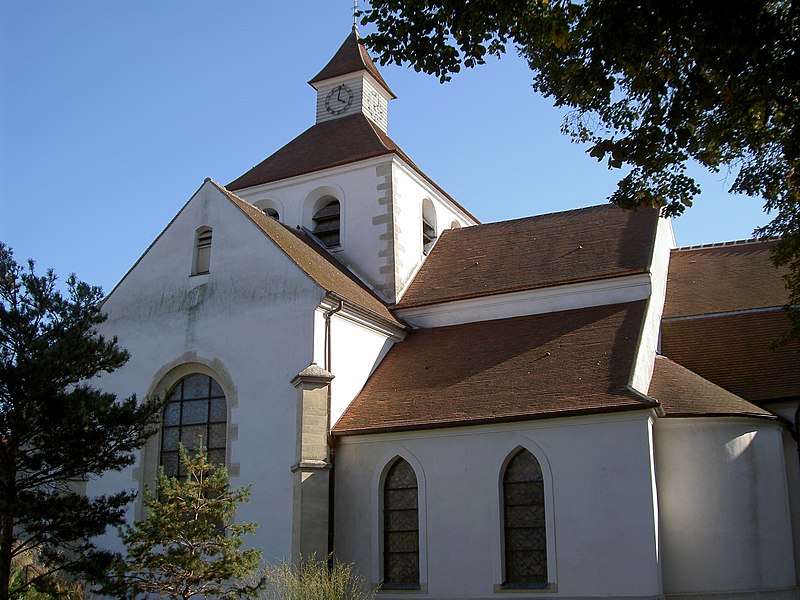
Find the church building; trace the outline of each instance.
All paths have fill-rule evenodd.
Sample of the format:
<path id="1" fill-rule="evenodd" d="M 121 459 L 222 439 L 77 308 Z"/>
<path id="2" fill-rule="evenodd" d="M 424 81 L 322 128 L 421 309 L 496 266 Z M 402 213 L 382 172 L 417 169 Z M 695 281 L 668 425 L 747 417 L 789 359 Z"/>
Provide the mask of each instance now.
<path id="1" fill-rule="evenodd" d="M 227 466 L 233 486 L 252 485 L 251 499 L 238 518 L 260 523 L 248 544 L 263 547 L 265 561 L 293 560 L 314 554 L 353 562 L 380 598 L 469 599 L 522 598 L 668 600 L 744 599 L 797 600 L 800 571 L 800 471 L 797 430 L 800 407 L 800 343 L 769 348 L 788 328 L 782 275 L 769 262 L 770 241 L 742 241 L 676 249 L 670 222 L 653 209 L 625 212 L 611 203 L 484 225 L 422 171 L 388 135 L 388 103 L 396 97 L 353 30 L 325 67 L 308 82 L 316 92 L 315 124 L 227 186 L 206 179 L 105 300 L 103 334 L 115 335 L 132 356 L 125 368 L 102 378 L 103 387 L 120 395 L 168 397 L 161 426 L 131 468 L 88 483 L 88 494 L 153 487 L 158 468 L 179 476 L 178 443 L 193 447 L 202 436 L 212 459 Z M 141 499 L 130 507 L 129 520 L 143 518 Z M 111 532 L 103 543 L 122 548 Z"/>

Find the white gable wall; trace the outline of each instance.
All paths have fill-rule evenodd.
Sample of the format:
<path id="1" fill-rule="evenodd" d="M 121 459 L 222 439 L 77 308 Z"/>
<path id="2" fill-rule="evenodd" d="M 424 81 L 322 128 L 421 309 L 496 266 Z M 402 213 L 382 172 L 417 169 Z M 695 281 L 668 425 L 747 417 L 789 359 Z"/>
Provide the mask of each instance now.
<path id="1" fill-rule="evenodd" d="M 270 199 L 283 207 L 279 220 L 291 227 L 303 226 L 313 231 L 313 210 L 315 201 L 323 195 L 331 195 L 339 199 L 341 210 L 341 247 L 331 249 L 338 259 L 349 265 L 375 289 L 380 291 L 387 280 L 385 269 L 388 263 L 392 239 L 387 234 L 390 207 L 385 197 L 391 193 L 391 187 L 385 175 L 391 160 L 388 156 L 324 171 L 238 191 L 237 195 L 256 205 Z"/>
<path id="2" fill-rule="evenodd" d="M 341 437 L 336 448 L 335 553 L 342 560 L 353 560 L 373 586 L 381 582 L 381 474 L 395 456 L 404 457 L 415 469 L 419 487 L 421 583 L 429 598 L 495 598 L 495 585 L 503 584 L 501 492 L 503 463 L 518 446 L 526 447 L 537 456 L 545 473 L 545 493 L 548 504 L 548 572 L 555 589 L 544 594 L 548 597 L 569 598 L 604 597 L 625 598 L 657 597 L 661 593 L 660 568 L 658 563 L 657 514 L 651 475 L 650 412 L 634 413 L 397 433 Z M 505 590 L 502 596 L 531 596 L 531 590 L 516 592 Z M 394 597 L 387 589 L 380 597 Z"/>
<path id="3" fill-rule="evenodd" d="M 458 208 L 432 185 L 421 177 L 402 160 L 397 158 L 393 162 L 392 176 L 395 202 L 395 252 L 396 292 L 398 300 L 424 261 L 422 233 L 422 208 L 424 199 L 430 199 L 436 214 L 436 232 L 437 240 L 443 231 L 451 228 L 453 222 L 457 223 L 460 228 L 476 224 L 474 220 Z"/>
<path id="4" fill-rule="evenodd" d="M 371 326 L 355 317 L 346 306 L 340 308 L 335 304 L 327 303 L 315 312 L 314 341 L 314 361 L 334 375 L 334 379 L 330 385 L 331 400 L 330 424 L 334 425 L 364 385 L 369 376 L 386 354 L 394 343 L 400 339 L 399 335 Z M 330 342 L 330 360 L 326 360 L 329 340 Z M 330 314 L 330 325 L 326 327 L 326 314 Z"/>
<path id="5" fill-rule="evenodd" d="M 132 357 L 122 370 L 102 378 L 101 386 L 124 397 L 134 392 L 143 398 L 167 370 L 189 362 L 208 366 L 219 377 L 230 381 L 228 444 L 228 464 L 234 486 L 253 484 L 251 502 L 241 508 L 240 519 L 260 522 L 260 527 L 249 543 L 265 548 L 265 559 L 289 555 L 291 538 L 292 482 L 290 468 L 295 459 L 296 391 L 289 381 L 312 361 L 313 313 L 325 293 L 296 267 L 254 223 L 208 182 L 201 188 L 106 301 L 103 309 L 110 315 L 102 331 L 115 334 Z M 111 489 L 137 489 L 158 462 L 158 439 L 154 439 L 134 467 L 89 483 L 89 494 Z M 195 231 L 201 225 L 213 228 L 210 274 L 190 277 Z M 128 518 L 133 518 L 138 508 L 132 505 Z M 111 535 L 107 543 L 114 546 L 119 543 Z"/>
<path id="6" fill-rule="evenodd" d="M 401 160 L 391 155 L 382 157 L 238 191 L 237 195 L 255 205 L 270 204 L 279 207 L 280 221 L 291 227 L 303 226 L 312 231 L 314 204 L 323 195 L 335 196 L 341 203 L 341 245 L 330 249 L 332 253 L 348 266 L 388 302 L 396 301 L 422 263 L 422 204 L 424 199 L 430 199 L 436 211 L 437 237 L 455 221 L 461 226 L 470 226 L 475 222 Z"/>

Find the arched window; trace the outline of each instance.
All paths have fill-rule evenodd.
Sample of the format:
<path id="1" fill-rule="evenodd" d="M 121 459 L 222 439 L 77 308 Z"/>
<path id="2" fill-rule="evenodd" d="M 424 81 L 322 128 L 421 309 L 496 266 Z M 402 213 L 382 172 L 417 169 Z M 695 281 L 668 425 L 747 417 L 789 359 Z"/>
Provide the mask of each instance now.
<path id="1" fill-rule="evenodd" d="M 437 237 L 436 230 L 437 226 L 435 209 L 430 199 L 427 198 L 423 200 L 422 211 L 422 235 L 423 253 L 427 255 L 430 251 Z"/>
<path id="2" fill-rule="evenodd" d="M 340 245 L 340 204 L 338 200 L 331 196 L 325 196 L 317 203 L 321 206 L 314 214 L 312 218 L 314 225 L 313 233 L 324 243 L 326 247 L 332 247 Z"/>
<path id="3" fill-rule="evenodd" d="M 193 274 L 203 274 L 209 272 L 212 240 L 212 232 L 211 228 L 205 227 L 197 230 L 196 239 Z"/>
<path id="4" fill-rule="evenodd" d="M 387 472 L 384 484 L 383 497 L 383 588 L 419 588 L 419 537 L 418 492 L 417 479 L 411 464 L 399 457 Z"/>
<path id="5" fill-rule="evenodd" d="M 274 208 L 270 207 L 262 208 L 262 212 L 268 216 L 269 216 L 277 220 L 279 220 L 279 212 Z"/>
<path id="6" fill-rule="evenodd" d="M 280 220 L 280 215 L 282 211 L 282 207 L 277 200 L 270 198 L 255 201 L 253 204 L 255 207 L 265 214 L 277 220 Z"/>
<path id="7" fill-rule="evenodd" d="M 532 453 L 524 449 L 520 449 L 507 464 L 503 479 L 503 505 L 505 568 L 505 585 L 513 585 L 543 587 L 548 585 L 547 546 L 545 519 L 544 483 L 541 466 Z"/>
<path id="8" fill-rule="evenodd" d="M 167 475 L 180 478 L 185 476 L 180 463 L 178 450 L 180 442 L 189 450 L 196 449 L 199 438 L 208 449 L 209 460 L 216 464 L 225 464 L 227 416 L 227 403 L 222 389 L 216 381 L 208 375 L 195 373 L 184 377 L 171 390 L 164 410 L 161 441 L 160 463 Z"/>

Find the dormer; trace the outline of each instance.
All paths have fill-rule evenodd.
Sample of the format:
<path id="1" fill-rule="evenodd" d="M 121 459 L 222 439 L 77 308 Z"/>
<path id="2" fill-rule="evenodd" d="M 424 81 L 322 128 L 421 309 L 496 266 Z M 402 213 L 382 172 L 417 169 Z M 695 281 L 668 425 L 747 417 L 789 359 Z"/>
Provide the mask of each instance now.
<path id="1" fill-rule="evenodd" d="M 359 113 L 366 116 L 385 133 L 388 131 L 388 101 L 396 97 L 380 74 L 371 58 L 359 40 L 358 32 L 354 29 L 327 65 L 313 78 L 308 82 L 317 92 L 316 124 Z"/>

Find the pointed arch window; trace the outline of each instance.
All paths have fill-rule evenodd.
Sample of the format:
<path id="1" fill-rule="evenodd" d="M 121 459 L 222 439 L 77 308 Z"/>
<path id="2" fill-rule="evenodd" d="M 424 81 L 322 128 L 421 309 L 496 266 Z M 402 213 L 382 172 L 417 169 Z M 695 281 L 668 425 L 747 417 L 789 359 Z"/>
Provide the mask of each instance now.
<path id="1" fill-rule="evenodd" d="M 546 521 L 544 483 L 541 466 L 533 454 L 525 449 L 519 449 L 507 464 L 503 478 L 503 512 L 504 532 L 505 586 L 536 587 L 548 587 Z"/>
<path id="2" fill-rule="evenodd" d="M 160 458 L 160 463 L 169 477 L 186 477 L 179 459 L 179 442 L 191 451 L 196 449 L 200 437 L 208 451 L 209 460 L 216 464 L 225 464 L 227 417 L 227 403 L 225 395 L 219 384 L 211 377 L 205 374 L 195 373 L 181 379 L 170 391 L 163 415 Z"/>
<path id="3" fill-rule="evenodd" d="M 205 227 L 197 230 L 196 238 L 193 274 L 203 274 L 209 272 L 210 264 L 210 259 L 212 240 L 212 232 L 211 228 Z"/>
<path id="4" fill-rule="evenodd" d="M 321 207 L 314 214 L 312 218 L 314 225 L 313 233 L 324 243 L 326 247 L 334 247 L 340 245 L 340 225 L 341 209 L 340 202 L 331 196 L 326 196 L 321 199 Z"/>
<path id="5" fill-rule="evenodd" d="M 398 458 L 389 469 L 384 482 L 383 497 L 383 588 L 396 588 L 420 589 L 419 555 L 419 535 L 418 488 L 416 475 L 410 464 L 402 458 Z"/>

